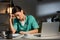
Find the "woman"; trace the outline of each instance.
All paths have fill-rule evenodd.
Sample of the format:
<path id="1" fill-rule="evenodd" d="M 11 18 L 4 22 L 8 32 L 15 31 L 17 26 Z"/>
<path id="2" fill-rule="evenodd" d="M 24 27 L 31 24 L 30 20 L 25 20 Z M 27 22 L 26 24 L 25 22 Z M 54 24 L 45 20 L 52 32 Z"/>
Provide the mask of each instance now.
<path id="1" fill-rule="evenodd" d="M 13 25 L 12 23 L 12 19 L 11 21 L 12 17 L 11 15 L 10 21 L 10 25 L 12 26 L 10 28 L 13 34 L 14 33 L 27 34 L 25 33 L 31 34 L 38 33 L 38 29 L 39 27 L 35 19 L 32 15 L 25 15 L 25 14 L 22 8 L 18 6 L 14 6 L 12 9 L 12 15 L 16 16 L 15 17 L 13 20 Z"/>

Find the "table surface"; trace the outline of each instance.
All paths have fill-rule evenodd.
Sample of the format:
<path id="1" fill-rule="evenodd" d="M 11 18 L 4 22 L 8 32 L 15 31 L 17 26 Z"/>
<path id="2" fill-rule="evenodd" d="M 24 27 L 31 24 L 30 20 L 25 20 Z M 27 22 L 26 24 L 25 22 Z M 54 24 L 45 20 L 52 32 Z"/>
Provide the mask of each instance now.
<path id="1" fill-rule="evenodd" d="M 19 40 L 39 40 L 46 39 L 50 39 L 48 40 L 53 39 L 53 40 L 56 39 L 60 39 L 60 32 L 59 35 L 55 36 L 45 37 L 33 37 L 32 35 L 27 38 L 19 38 L 19 37 L 11 39 L 12 40 L 18 39 Z M 0 39 L 1 40 L 8 40 L 6 39 Z M 39 32 L 38 34 L 40 34 Z"/>

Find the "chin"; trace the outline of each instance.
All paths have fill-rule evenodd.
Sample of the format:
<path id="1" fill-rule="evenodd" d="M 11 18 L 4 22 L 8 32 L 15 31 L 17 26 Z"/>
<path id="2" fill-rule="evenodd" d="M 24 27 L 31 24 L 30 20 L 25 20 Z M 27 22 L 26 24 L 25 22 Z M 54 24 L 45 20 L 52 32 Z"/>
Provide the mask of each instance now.
<path id="1" fill-rule="evenodd" d="M 21 18 L 20 20 L 22 20 Z"/>

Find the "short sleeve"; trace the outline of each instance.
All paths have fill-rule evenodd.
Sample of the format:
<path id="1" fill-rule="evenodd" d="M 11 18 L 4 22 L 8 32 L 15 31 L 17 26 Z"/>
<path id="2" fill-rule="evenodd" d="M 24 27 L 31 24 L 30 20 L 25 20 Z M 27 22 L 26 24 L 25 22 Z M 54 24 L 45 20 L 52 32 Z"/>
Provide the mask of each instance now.
<path id="1" fill-rule="evenodd" d="M 39 28 L 38 24 L 35 18 L 33 16 L 31 17 L 32 19 L 32 25 L 33 29 L 35 29 Z"/>

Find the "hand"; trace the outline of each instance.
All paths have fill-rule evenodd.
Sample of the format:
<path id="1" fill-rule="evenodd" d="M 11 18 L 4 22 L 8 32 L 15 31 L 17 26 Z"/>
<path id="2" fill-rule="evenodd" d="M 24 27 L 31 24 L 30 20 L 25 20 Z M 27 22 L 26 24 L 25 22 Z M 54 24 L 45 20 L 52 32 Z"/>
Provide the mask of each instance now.
<path id="1" fill-rule="evenodd" d="M 20 30 L 20 34 L 27 34 L 27 32 L 21 31 Z"/>
<path id="2" fill-rule="evenodd" d="M 15 17 L 14 14 L 10 14 L 10 19 L 13 19 Z"/>

